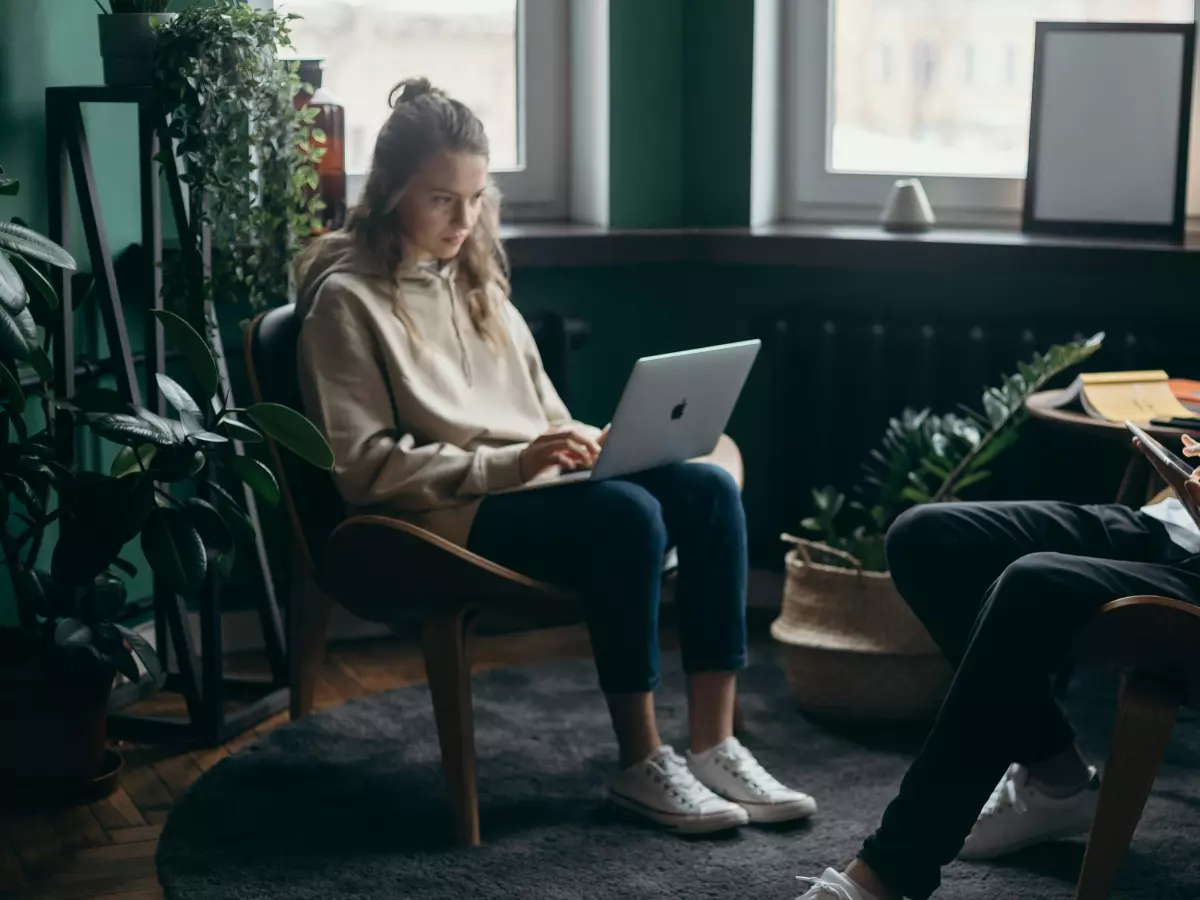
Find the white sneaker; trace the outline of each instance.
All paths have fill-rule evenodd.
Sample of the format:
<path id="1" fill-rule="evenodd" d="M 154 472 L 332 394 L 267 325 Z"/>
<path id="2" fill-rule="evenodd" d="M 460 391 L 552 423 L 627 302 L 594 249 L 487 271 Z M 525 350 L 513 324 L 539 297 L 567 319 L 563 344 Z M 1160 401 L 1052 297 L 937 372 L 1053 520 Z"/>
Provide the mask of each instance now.
<path id="1" fill-rule="evenodd" d="M 736 737 L 731 737 L 700 755 L 688 753 L 688 766 L 699 781 L 718 795 L 739 805 L 746 810 L 751 822 L 775 823 L 807 818 L 813 815 L 818 808 L 812 796 L 787 788 L 767 772 Z"/>
<path id="2" fill-rule="evenodd" d="M 1097 770 L 1089 766 L 1090 782 L 1075 794 L 1064 798 L 1051 797 L 1030 782 L 1028 770 L 1019 764 L 1013 764 L 1000 781 L 984 808 L 958 856 L 965 860 L 987 859 L 1010 853 L 1031 845 L 1086 833 L 1090 830 L 1100 791 Z"/>
<path id="3" fill-rule="evenodd" d="M 844 875 L 832 868 L 827 868 L 820 878 L 804 877 L 797 877 L 798 881 L 808 887 L 807 891 L 795 900 L 875 900 L 874 896 L 859 887 Z"/>
<path id="4" fill-rule="evenodd" d="M 723 799 L 699 782 L 689 769 L 686 762 L 668 746 L 663 746 L 644 761 L 620 772 L 610 783 L 610 799 L 616 805 L 679 833 L 690 834 L 708 833 L 742 826 L 749 820 L 746 811 L 736 804 Z"/>

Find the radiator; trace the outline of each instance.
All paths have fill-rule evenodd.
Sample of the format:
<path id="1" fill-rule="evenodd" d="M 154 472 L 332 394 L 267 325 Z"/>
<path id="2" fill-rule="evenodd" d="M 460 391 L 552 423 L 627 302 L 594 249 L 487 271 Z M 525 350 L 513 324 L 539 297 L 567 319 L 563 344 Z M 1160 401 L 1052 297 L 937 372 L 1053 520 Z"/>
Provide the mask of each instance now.
<path id="1" fill-rule="evenodd" d="M 1081 369 L 1068 371 L 1053 382 L 1054 387 L 1066 386 L 1078 371 L 1162 367 L 1175 377 L 1196 377 L 1200 363 L 1182 330 L 1163 323 L 1134 330 L 1123 322 L 1045 323 L 1037 325 L 901 322 L 784 316 L 764 322 L 764 352 L 771 392 L 769 438 L 772 531 L 794 529 L 811 507 L 811 489 L 831 483 L 845 490 L 861 482 L 870 450 L 880 445 L 887 421 L 905 407 L 930 408 L 936 413 L 959 411 L 960 403 L 981 411 L 981 392 L 1015 370 L 1017 363 L 1054 344 L 1105 331 L 1104 345 Z M 1096 448 L 1031 420 L 1017 443 L 1000 458 L 994 478 L 982 483 L 975 493 L 982 498 L 1056 496 L 1066 499 L 1105 500 L 1114 497 L 1126 449 L 1117 442 Z"/>

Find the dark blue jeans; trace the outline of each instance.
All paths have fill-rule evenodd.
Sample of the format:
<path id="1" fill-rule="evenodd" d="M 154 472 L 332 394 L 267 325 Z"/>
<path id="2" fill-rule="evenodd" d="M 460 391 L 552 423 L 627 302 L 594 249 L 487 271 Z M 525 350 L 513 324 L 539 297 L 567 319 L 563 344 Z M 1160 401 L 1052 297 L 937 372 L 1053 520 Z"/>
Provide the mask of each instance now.
<path id="1" fill-rule="evenodd" d="M 572 588 L 582 595 L 601 688 L 611 693 L 652 691 L 659 683 L 658 616 L 664 559 L 670 546 L 677 549 L 679 567 L 676 593 L 682 662 L 685 672 L 734 671 L 746 666 L 746 583 L 748 566 L 745 518 L 739 486 L 724 469 L 707 463 L 679 463 L 624 477 L 486 497 L 478 511 L 467 543 L 470 550 L 527 576 Z"/>

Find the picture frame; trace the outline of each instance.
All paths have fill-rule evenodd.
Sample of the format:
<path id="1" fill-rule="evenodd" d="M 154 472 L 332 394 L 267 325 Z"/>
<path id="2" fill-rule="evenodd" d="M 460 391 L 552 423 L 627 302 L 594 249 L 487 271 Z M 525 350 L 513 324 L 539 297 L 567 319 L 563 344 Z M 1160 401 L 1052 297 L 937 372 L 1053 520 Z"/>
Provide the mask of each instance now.
<path id="1" fill-rule="evenodd" d="M 1196 29 L 1195 23 L 1095 23 L 1039 21 L 1036 26 L 1027 169 L 1021 227 L 1026 233 L 1182 242 L 1186 223 L 1186 193 Z"/>

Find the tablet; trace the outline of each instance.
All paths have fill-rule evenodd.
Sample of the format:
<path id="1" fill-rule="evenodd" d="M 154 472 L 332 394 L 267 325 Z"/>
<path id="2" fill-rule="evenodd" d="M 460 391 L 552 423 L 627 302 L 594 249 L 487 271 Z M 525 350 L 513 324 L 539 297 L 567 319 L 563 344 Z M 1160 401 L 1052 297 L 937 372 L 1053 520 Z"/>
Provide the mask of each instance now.
<path id="1" fill-rule="evenodd" d="M 1180 473 L 1185 478 L 1190 477 L 1195 469 L 1166 448 L 1157 440 L 1131 421 L 1126 419 L 1125 426 L 1141 443 L 1146 450 L 1166 465 Z"/>

